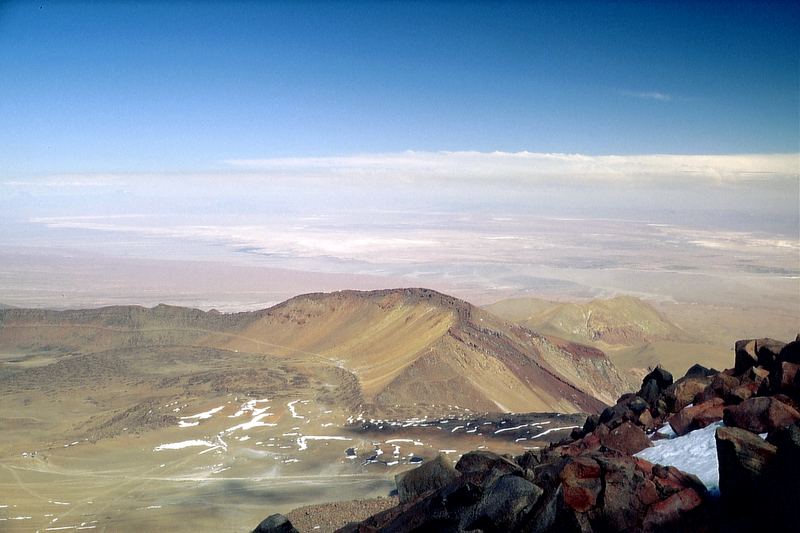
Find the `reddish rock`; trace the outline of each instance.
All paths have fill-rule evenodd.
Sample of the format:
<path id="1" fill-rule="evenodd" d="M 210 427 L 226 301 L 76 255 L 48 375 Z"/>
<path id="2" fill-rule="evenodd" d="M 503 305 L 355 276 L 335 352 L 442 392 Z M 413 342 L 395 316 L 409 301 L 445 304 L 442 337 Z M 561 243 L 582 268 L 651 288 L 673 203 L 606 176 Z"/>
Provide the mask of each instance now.
<path id="1" fill-rule="evenodd" d="M 778 389 L 778 391 L 791 396 L 797 396 L 800 391 L 800 368 L 800 364 L 785 362 L 781 362 L 777 367 L 775 372 L 776 376 L 772 386 Z"/>
<path id="2" fill-rule="evenodd" d="M 723 419 L 726 426 L 742 428 L 755 433 L 769 432 L 782 427 L 790 425 L 800 419 L 800 412 L 788 405 L 772 397 L 757 397 L 746 400 L 738 405 L 724 408 Z"/>
<path id="3" fill-rule="evenodd" d="M 692 488 L 700 493 L 705 493 L 704 485 L 699 480 L 696 476 L 681 471 L 676 468 L 671 466 L 653 465 L 652 470 L 653 480 L 663 499 L 688 487 Z"/>
<path id="4" fill-rule="evenodd" d="M 600 438 L 601 444 L 611 449 L 630 455 L 638 452 L 653 445 L 651 441 L 642 429 L 629 422 L 624 423 L 610 431 L 608 434 Z"/>
<path id="5" fill-rule="evenodd" d="M 686 516 L 692 512 L 700 509 L 704 502 L 703 498 L 694 488 L 685 488 L 664 500 L 656 502 L 648 509 L 643 522 L 643 529 L 646 531 L 673 529 L 673 526 L 685 521 Z"/>
<path id="6" fill-rule="evenodd" d="M 711 383 L 712 378 L 689 378 L 680 380 L 669 387 L 665 390 L 664 395 L 668 409 L 672 412 L 677 412 L 693 402 L 696 395 L 704 391 L 707 386 Z"/>
<path id="7" fill-rule="evenodd" d="M 738 404 L 748 399 L 754 395 L 758 388 L 753 386 L 756 384 L 751 384 L 746 385 L 742 385 L 732 390 L 725 398 L 726 403 L 731 404 Z"/>
<path id="8" fill-rule="evenodd" d="M 715 397 L 723 399 L 731 394 L 731 392 L 741 384 L 740 380 L 733 376 L 729 375 L 724 372 L 721 372 L 713 377 L 710 384 L 706 388 L 695 400 L 695 403 L 702 403 Z"/>
<path id="9" fill-rule="evenodd" d="M 638 420 L 638 424 L 642 426 L 646 430 L 650 430 L 655 428 L 655 422 L 649 410 L 644 410 L 639 416 Z"/>
<path id="10" fill-rule="evenodd" d="M 674 431 L 679 435 L 683 435 L 695 429 L 699 429 L 723 418 L 723 400 L 715 397 L 701 404 L 685 408 L 668 419 L 668 422 Z"/>
<path id="11" fill-rule="evenodd" d="M 585 512 L 595 506 L 602 487 L 600 466 L 595 460 L 588 457 L 578 457 L 567 465 L 561 472 L 560 478 L 562 483 L 564 502 L 570 508 L 578 512 Z"/>

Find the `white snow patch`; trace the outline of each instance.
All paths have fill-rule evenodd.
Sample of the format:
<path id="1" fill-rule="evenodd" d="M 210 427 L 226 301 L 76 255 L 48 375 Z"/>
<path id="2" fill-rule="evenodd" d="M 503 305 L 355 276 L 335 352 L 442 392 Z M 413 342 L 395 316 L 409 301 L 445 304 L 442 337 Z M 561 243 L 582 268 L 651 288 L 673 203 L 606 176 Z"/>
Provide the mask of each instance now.
<path id="1" fill-rule="evenodd" d="M 297 413 L 295 405 L 296 404 L 302 401 L 300 400 L 295 400 L 287 403 L 287 408 L 289 409 L 290 413 L 293 418 L 302 419 L 306 418 L 305 417 L 297 414 Z M 306 402 L 308 401 L 304 402 L 302 403 L 308 403 Z"/>
<path id="2" fill-rule="evenodd" d="M 307 441 L 312 440 L 334 440 L 347 441 L 352 440 L 351 438 L 339 436 L 300 436 L 297 440 L 298 447 L 300 451 L 307 449 L 308 447 Z"/>
<path id="3" fill-rule="evenodd" d="M 256 427 L 273 427 L 278 425 L 274 423 L 262 422 L 262 419 L 268 416 L 271 416 L 271 413 L 263 413 L 256 415 L 248 422 L 243 423 L 232 427 L 225 430 L 225 433 L 229 433 L 238 430 L 247 430 L 252 429 Z"/>
<path id="4" fill-rule="evenodd" d="M 412 443 L 417 446 L 421 446 L 424 445 L 423 442 L 414 440 L 412 439 L 392 439 L 385 441 L 386 444 L 401 443 Z"/>
<path id="5" fill-rule="evenodd" d="M 235 418 L 240 416 L 248 412 L 253 412 L 253 416 L 260 414 L 268 410 L 270 407 L 261 408 L 257 408 L 256 405 L 260 403 L 266 403 L 270 401 L 269 399 L 254 399 L 246 402 L 240 406 L 239 410 L 235 413 L 233 415 L 229 415 L 228 418 Z"/>
<path id="6" fill-rule="evenodd" d="M 641 451 L 636 456 L 656 464 L 667 466 L 673 466 L 683 471 L 696 475 L 708 489 L 713 496 L 719 496 L 719 475 L 715 436 L 716 429 L 724 425 L 721 421 L 703 428 L 693 431 L 683 436 L 667 439 L 654 441 L 654 446 Z"/>
<path id="7" fill-rule="evenodd" d="M 205 446 L 211 448 L 218 447 L 218 445 L 208 441 L 204 440 L 199 440 L 196 439 L 173 443 L 162 444 L 154 448 L 153 451 L 160 451 L 170 449 L 170 450 L 177 449 L 181 449 L 189 447 Z"/>
<path id="8" fill-rule="evenodd" d="M 495 431 L 494 434 L 498 434 L 504 432 L 511 431 L 523 428 L 528 426 L 528 424 L 524 424 L 517 426 L 513 427 L 500 429 Z"/>
<path id="9" fill-rule="evenodd" d="M 572 429 L 582 427 L 580 426 L 567 426 L 563 427 L 558 427 L 549 429 L 537 434 L 530 437 L 531 440 L 534 439 L 538 438 L 555 431 Z"/>
<path id="10" fill-rule="evenodd" d="M 197 426 L 201 422 L 197 421 L 194 421 L 188 422 L 180 419 L 179 423 L 179 427 L 183 428 Z"/>
<path id="11" fill-rule="evenodd" d="M 181 420 L 200 419 L 208 419 L 218 412 L 225 408 L 223 406 L 219 406 L 208 411 L 185 417 L 181 417 Z"/>

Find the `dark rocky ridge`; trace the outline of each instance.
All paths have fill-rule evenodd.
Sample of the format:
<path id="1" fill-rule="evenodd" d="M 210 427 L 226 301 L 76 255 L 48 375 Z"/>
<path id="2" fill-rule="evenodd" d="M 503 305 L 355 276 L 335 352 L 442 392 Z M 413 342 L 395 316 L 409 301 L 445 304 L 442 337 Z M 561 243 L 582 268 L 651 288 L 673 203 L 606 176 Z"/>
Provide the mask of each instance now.
<path id="1" fill-rule="evenodd" d="M 793 342 L 750 340 L 736 342 L 736 367 L 719 372 L 696 365 L 678 380 L 659 367 L 646 376 L 638 393 L 624 394 L 614 406 L 586 419 L 584 426 L 562 442 L 517 456 L 501 456 L 488 451 L 470 452 L 460 459 L 454 471 L 436 467 L 437 461 L 425 463 L 415 471 L 396 477 L 403 496 L 399 505 L 358 523 L 346 525 L 341 532 L 482 531 L 735 531 L 796 531 L 795 507 L 800 495 L 800 336 Z M 680 435 L 724 419 L 726 425 L 716 430 L 720 480 L 720 499 L 713 499 L 695 476 L 631 456 L 651 444 L 647 435 L 666 422 Z M 756 434 L 767 431 L 766 442 Z"/>

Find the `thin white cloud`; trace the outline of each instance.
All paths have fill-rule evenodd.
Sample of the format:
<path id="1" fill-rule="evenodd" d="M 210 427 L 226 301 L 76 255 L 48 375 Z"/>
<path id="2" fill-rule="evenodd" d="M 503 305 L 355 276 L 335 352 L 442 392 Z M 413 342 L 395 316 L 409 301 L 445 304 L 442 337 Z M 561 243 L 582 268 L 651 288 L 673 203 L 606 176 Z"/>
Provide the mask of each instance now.
<path id="1" fill-rule="evenodd" d="M 621 95 L 647 100 L 653 100 L 665 102 L 673 99 L 671 95 L 663 92 L 657 91 L 620 91 Z"/>
<path id="2" fill-rule="evenodd" d="M 252 159 L 226 160 L 235 169 L 255 171 L 267 176 L 327 178 L 360 178 L 398 180 L 473 180 L 520 181 L 538 183 L 578 183 L 649 184 L 712 183 L 716 184 L 796 182 L 800 165 L 800 154 L 683 155 L 613 155 L 595 156 L 579 154 L 521 152 L 408 152 L 396 153 L 327 157 Z"/>
<path id="3" fill-rule="evenodd" d="M 106 176 L 90 175 L 75 175 L 49 176 L 42 178 L 20 179 L 1 181 L 0 185 L 18 188 L 37 188 L 41 187 L 52 188 L 88 188 L 105 187 L 110 185 L 119 180 L 115 177 Z"/>

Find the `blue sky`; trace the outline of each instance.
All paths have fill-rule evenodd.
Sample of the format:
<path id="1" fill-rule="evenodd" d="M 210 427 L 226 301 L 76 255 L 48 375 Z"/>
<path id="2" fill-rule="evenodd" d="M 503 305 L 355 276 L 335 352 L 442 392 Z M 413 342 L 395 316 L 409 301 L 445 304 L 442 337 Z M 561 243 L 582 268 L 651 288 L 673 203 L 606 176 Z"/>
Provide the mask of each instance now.
<path id="1" fill-rule="evenodd" d="M 800 32 L 800 8 L 789 4 L 586 4 L 440 3 L 433 5 L 368 3 L 245 3 L 220 6 L 213 3 L 111 3 L 0 2 L 0 177 L 7 179 L 66 173 L 215 171 L 230 168 L 229 160 L 390 153 L 406 151 L 550 152 L 590 154 L 733 154 L 798 152 Z"/>

